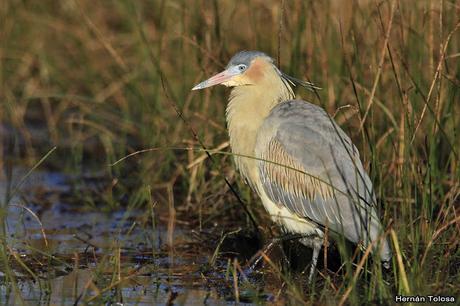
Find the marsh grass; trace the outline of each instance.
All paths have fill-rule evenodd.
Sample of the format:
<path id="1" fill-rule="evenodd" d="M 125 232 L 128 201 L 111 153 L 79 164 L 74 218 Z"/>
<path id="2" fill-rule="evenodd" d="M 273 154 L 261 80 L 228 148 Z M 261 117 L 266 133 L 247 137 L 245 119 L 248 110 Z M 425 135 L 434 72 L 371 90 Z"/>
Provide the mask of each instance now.
<path id="1" fill-rule="evenodd" d="M 315 93 L 298 91 L 302 97 L 325 108 L 352 138 L 374 183 L 380 213 L 395 253 L 391 271 L 386 273 L 364 253 L 358 252 L 341 242 L 337 243 L 344 267 L 331 271 L 326 260 L 313 286 L 307 286 L 299 271 L 288 269 L 275 255 L 263 254 L 265 286 L 277 303 L 336 304 L 392 303 L 395 294 L 438 294 L 459 296 L 460 266 L 460 204 L 459 164 L 460 142 L 460 7 L 456 1 L 181 1 L 138 1 L 126 0 L 103 2 L 72 0 L 19 1 L 7 0 L 0 3 L 0 129 L 0 166 L 5 170 L 1 174 L 8 185 L 12 168 L 19 165 L 32 168 L 45 156 L 40 166 L 74 175 L 75 201 L 84 210 L 145 209 L 149 218 L 144 217 L 140 223 L 154 232 L 158 223 L 166 224 L 169 235 L 166 244 L 173 246 L 175 225 L 183 221 L 189 230 L 217 233 L 210 255 L 210 270 L 221 252 L 223 237 L 242 228 L 252 228 L 250 214 L 254 219 L 263 238 L 268 240 L 277 233 L 257 199 L 235 172 L 228 149 L 224 118 L 228 90 L 220 87 L 198 93 L 189 91 L 193 85 L 222 69 L 231 55 L 240 50 L 261 50 L 273 56 L 287 74 L 313 82 L 323 88 Z M 75 285 L 75 301 L 96 303 L 122 300 L 121 283 L 136 273 L 124 262 L 115 239 L 112 250 L 91 271 L 93 281 L 83 289 Z M 19 264 L 27 272 L 28 261 L 22 261 L 8 245 L 5 221 L 12 194 L 1 202 L 1 249 L 3 301 L 22 301 L 16 270 Z M 251 283 L 242 276 L 246 259 L 237 260 L 230 256 L 226 270 L 232 300 L 244 299 L 242 288 L 253 288 Z M 101 175 L 108 183 L 97 189 L 81 187 L 88 173 Z M 224 178 L 236 189 L 248 212 L 229 190 Z M 112 164 L 131 153 L 150 148 L 155 149 Z M 152 257 L 157 257 L 156 238 L 151 235 Z M 220 151 L 208 158 L 202 148 Z M 28 273 L 33 279 L 40 279 L 32 267 Z M 72 264 L 77 272 L 79 266 L 76 255 Z M 50 265 L 53 254 L 45 249 Z M 176 297 L 172 292 L 167 302 L 173 302 Z M 177 256 L 171 247 L 169 256 Z"/>

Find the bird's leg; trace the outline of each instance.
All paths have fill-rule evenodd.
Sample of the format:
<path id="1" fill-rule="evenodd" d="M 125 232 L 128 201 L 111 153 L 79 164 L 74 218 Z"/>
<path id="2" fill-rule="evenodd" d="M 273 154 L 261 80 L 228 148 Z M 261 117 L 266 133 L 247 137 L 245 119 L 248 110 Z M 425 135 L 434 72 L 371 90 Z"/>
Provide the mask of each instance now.
<path id="1" fill-rule="evenodd" d="M 272 239 L 262 250 L 255 254 L 261 254 L 266 253 L 272 249 L 272 247 L 280 242 L 280 240 L 276 239 Z M 252 265 L 250 267 L 251 270 L 255 270 L 255 268 L 260 261 L 263 257 L 262 255 L 259 255 Z"/>
<path id="2" fill-rule="evenodd" d="M 287 234 L 280 237 L 274 238 L 260 251 L 257 254 L 269 252 L 274 246 L 284 241 L 289 240 L 298 239 L 304 236 L 296 234 L 292 235 L 293 234 Z M 262 255 L 259 255 L 252 265 L 250 267 L 251 270 L 254 270 L 257 265 L 263 257 Z M 283 253 L 284 255 L 284 250 Z"/>
<path id="3" fill-rule="evenodd" d="M 318 258 L 321 247 L 321 245 L 319 245 L 319 246 L 315 244 L 315 245 L 313 248 L 312 261 L 310 270 L 308 278 L 308 281 L 311 285 L 313 277 L 313 276 L 316 269 L 317 263 Z"/>
<path id="4" fill-rule="evenodd" d="M 308 279 L 309 284 L 313 283 L 312 282 L 313 276 L 315 272 L 319 255 L 321 248 L 323 244 L 323 239 L 319 237 L 312 237 L 310 238 L 303 238 L 302 241 L 303 244 L 313 249 L 312 258 L 312 260 L 309 274 Z"/>

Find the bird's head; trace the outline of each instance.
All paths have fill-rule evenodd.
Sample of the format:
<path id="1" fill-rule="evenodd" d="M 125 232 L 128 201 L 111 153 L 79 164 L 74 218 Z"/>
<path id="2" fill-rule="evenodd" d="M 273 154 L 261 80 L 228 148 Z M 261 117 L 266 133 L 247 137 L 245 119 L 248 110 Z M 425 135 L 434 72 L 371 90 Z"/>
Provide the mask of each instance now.
<path id="1" fill-rule="evenodd" d="M 261 83 L 271 77 L 277 77 L 287 84 L 292 85 L 299 85 L 304 86 L 309 89 L 319 89 L 312 84 L 289 76 L 280 71 L 274 64 L 273 59 L 264 53 L 259 51 L 241 51 L 232 57 L 225 70 L 198 84 L 191 89 L 194 90 L 198 90 L 220 84 L 230 87 L 252 85 L 256 85 Z"/>

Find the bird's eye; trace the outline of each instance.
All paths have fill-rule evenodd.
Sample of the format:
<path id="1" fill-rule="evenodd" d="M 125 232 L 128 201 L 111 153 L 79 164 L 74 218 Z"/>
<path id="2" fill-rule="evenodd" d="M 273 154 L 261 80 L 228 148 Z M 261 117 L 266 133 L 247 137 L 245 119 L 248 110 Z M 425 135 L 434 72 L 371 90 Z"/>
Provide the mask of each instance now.
<path id="1" fill-rule="evenodd" d="M 243 71 L 248 67 L 246 65 L 242 64 L 238 65 L 238 67 L 239 71 Z"/>

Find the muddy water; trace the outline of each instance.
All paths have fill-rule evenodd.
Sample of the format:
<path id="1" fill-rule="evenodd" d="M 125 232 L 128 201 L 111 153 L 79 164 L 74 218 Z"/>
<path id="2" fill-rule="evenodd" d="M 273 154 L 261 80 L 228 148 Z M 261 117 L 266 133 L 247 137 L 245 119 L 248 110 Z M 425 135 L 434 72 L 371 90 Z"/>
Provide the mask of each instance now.
<path id="1" fill-rule="evenodd" d="M 21 186 L 20 191 L 9 201 L 6 224 L 8 251 L 20 260 L 11 260 L 10 265 L 17 279 L 19 291 L 24 302 L 31 305 L 73 305 L 80 302 L 133 304 L 138 305 L 166 304 L 189 305 L 203 304 L 218 305 L 234 301 L 232 273 L 228 273 L 229 259 L 218 257 L 213 266 L 209 265 L 217 241 L 204 241 L 191 234 L 191 230 L 176 224 L 172 233 L 168 232 L 166 225 L 160 223 L 153 226 L 144 210 L 121 208 L 115 211 L 103 212 L 97 208 L 80 208 L 61 200 L 72 193 L 68 177 L 58 173 L 34 172 Z M 20 300 L 4 284 L 5 275 L 3 266 L 1 271 L 0 304 L 17 304 Z M 270 300 L 270 295 L 255 293 L 251 284 L 250 289 L 242 287 L 240 294 L 241 300 L 245 300 L 245 294 L 251 297 L 246 300 L 252 302 Z M 25 169 L 15 169 L 13 186 L 23 177 Z M 0 185 L 0 196 L 4 199 L 7 185 L 4 180 Z M 21 263 L 26 265 L 30 270 L 24 269 Z M 172 238 L 172 245 L 167 243 Z"/>

